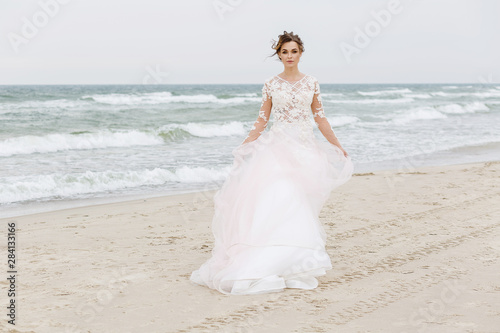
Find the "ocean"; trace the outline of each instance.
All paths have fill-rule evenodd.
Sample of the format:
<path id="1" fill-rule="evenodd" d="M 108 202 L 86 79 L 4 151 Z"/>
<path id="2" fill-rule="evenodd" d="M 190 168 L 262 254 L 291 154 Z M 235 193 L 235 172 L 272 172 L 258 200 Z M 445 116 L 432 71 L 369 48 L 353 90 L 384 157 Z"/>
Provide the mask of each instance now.
<path id="1" fill-rule="evenodd" d="M 75 85 L 53 86 L 0 86 L 0 217 L 6 217 L 60 208 L 214 189 L 221 187 L 232 163 L 232 150 L 243 141 L 257 117 L 260 106 L 262 84 L 233 85 Z M 500 86 L 493 84 L 321 84 L 321 93 L 325 112 L 336 135 L 345 149 L 351 156 L 357 173 L 394 169 L 410 171 L 414 167 L 498 160 L 500 156 Z M 317 140 L 326 140 L 315 126 Z"/>

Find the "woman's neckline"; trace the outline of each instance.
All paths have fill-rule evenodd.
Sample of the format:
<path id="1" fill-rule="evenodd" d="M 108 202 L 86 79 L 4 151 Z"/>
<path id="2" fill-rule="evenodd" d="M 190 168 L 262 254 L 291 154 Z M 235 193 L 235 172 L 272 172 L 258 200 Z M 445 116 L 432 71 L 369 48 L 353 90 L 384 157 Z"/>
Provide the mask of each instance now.
<path id="1" fill-rule="evenodd" d="M 305 74 L 300 80 L 294 81 L 289 81 L 284 79 L 278 75 L 275 75 L 282 80 L 291 84 L 292 84 L 302 81 L 306 76 L 307 78 L 307 74 Z"/>

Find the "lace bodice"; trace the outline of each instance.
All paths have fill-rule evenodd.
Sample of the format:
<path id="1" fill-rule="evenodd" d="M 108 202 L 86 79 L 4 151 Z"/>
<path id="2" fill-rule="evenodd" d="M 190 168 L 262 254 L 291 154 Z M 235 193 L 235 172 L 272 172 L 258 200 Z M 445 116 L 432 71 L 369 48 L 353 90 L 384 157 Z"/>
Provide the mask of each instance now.
<path id="1" fill-rule="evenodd" d="M 268 96 L 272 96 L 273 105 L 272 109 L 274 115 L 273 122 L 293 123 L 302 122 L 310 124 L 311 106 L 314 94 L 319 92 L 319 85 L 316 79 L 306 74 L 303 78 L 295 82 L 290 82 L 285 80 L 278 76 L 275 76 L 267 80 L 264 87 Z"/>
<path id="2" fill-rule="evenodd" d="M 266 80 L 262 89 L 262 102 L 258 117 L 250 132 L 244 141 L 243 144 L 257 139 L 266 128 L 272 110 L 273 112 L 273 126 L 297 126 L 302 129 L 303 133 L 312 133 L 311 110 L 313 117 L 321 132 L 330 143 L 338 145 L 338 141 L 325 115 L 322 104 L 318 80 L 314 77 L 307 74 L 299 80 L 294 82 L 287 81 L 277 75 Z"/>

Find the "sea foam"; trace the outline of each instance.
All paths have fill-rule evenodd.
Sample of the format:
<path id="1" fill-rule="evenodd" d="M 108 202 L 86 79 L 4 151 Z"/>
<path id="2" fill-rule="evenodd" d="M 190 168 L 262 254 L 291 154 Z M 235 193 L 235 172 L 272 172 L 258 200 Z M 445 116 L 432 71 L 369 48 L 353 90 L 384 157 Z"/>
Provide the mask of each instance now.
<path id="1" fill-rule="evenodd" d="M 192 167 L 182 166 L 172 171 L 161 168 L 120 171 L 111 170 L 101 171 L 88 171 L 81 173 L 40 175 L 0 178 L 0 204 L 40 199 L 61 197 L 68 198 L 78 195 L 111 191 L 148 185 L 160 185 L 170 182 L 192 183 L 213 182 L 223 182 L 229 171 L 228 167 L 218 169 L 203 167 Z"/>
<path id="2" fill-rule="evenodd" d="M 113 132 L 104 130 L 94 133 L 80 133 L 76 134 L 66 133 L 57 133 L 38 136 L 32 135 L 13 137 L 0 141 L 0 156 L 10 156 L 20 154 L 44 153 L 69 150 L 90 149 L 112 147 L 121 147 L 143 145 L 158 145 L 163 143 L 162 139 L 154 134 L 147 133 L 136 130 L 132 130 L 119 132 Z"/>

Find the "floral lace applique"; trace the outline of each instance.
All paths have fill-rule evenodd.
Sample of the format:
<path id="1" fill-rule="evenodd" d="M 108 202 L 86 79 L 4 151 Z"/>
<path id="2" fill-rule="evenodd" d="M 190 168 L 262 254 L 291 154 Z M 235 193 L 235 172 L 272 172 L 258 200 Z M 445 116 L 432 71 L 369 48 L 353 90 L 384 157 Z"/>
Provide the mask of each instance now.
<path id="1" fill-rule="evenodd" d="M 324 135 L 324 130 L 327 126 L 333 132 L 329 124 L 325 125 L 328 122 L 324 111 L 320 94 L 320 87 L 316 78 L 307 74 L 301 79 L 294 82 L 285 81 L 281 76 L 276 75 L 267 79 L 262 89 L 262 101 L 260 110 L 256 121 L 243 143 L 254 141 L 264 132 L 270 118 L 271 110 L 273 111 L 273 124 L 272 129 L 277 129 L 283 126 L 291 126 L 299 128 L 301 131 L 300 137 L 304 140 L 310 139 L 313 135 L 313 130 L 311 116 L 312 110 L 314 120 Z"/>
<path id="2" fill-rule="evenodd" d="M 262 100 L 260 109 L 258 115 L 257 119 L 253 125 L 249 133 L 245 139 L 242 144 L 250 142 L 256 140 L 263 132 L 267 126 L 268 121 L 270 116 L 272 105 L 272 100 L 270 91 L 267 81 L 262 88 Z"/>

